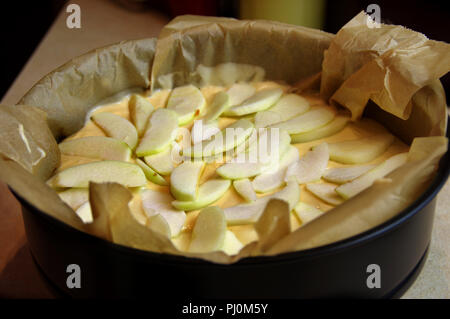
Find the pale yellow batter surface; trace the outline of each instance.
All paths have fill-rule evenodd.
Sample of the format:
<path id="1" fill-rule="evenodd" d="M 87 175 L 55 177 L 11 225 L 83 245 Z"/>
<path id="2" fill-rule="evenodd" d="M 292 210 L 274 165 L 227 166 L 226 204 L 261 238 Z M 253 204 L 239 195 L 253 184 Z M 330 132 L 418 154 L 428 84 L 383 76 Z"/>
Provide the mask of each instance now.
<path id="1" fill-rule="evenodd" d="M 314 146 L 324 142 L 335 142 L 366 137 L 385 131 L 384 127 L 370 119 L 362 119 L 361 121 L 349 123 L 343 130 L 332 136 L 305 143 L 294 144 L 299 151 L 301 157 Z M 176 246 L 185 251 L 189 244 L 191 231 L 195 221 L 198 211 L 187 212 L 187 218 L 183 231 L 176 237 L 172 239 Z M 99 112 L 111 112 L 130 120 L 128 108 L 128 96 L 120 101 L 95 108 L 91 114 Z M 252 225 L 228 226 L 229 228 L 244 245 L 258 238 Z M 385 153 L 367 164 L 377 164 L 396 154 L 408 151 L 409 147 L 397 138 Z M 231 186 L 223 197 L 212 205 L 224 208 L 240 204 L 245 202 Z M 301 195 L 300 200 L 308 204 L 315 206 L 323 211 L 327 211 L 334 207 L 319 199 L 306 190 L 304 185 L 301 185 Z M 91 120 L 87 120 L 85 126 L 79 131 L 66 139 L 66 140 L 89 136 L 105 136 L 104 132 L 95 124 Z M 139 222 L 146 224 L 147 218 L 142 208 L 138 190 L 132 189 L 134 196 L 129 206 L 133 214 Z M 94 161 L 98 161 L 96 159 L 72 156 L 62 154 L 60 165 L 55 173 L 72 166 Z M 165 107 L 170 91 L 161 91 L 146 97 L 156 108 Z M 219 176 L 215 173 L 216 168 L 222 164 L 207 164 L 200 180 L 200 184 L 211 178 Z M 226 89 L 221 87 L 206 87 L 201 89 L 208 106 L 216 93 Z M 326 103 L 316 95 L 301 95 L 309 101 L 311 106 L 316 105 L 326 105 Z M 257 90 L 272 87 L 282 86 L 286 92 L 289 88 L 273 82 L 254 83 Z M 147 188 L 170 193 L 169 186 L 161 186 L 148 182 Z M 221 117 L 218 122 L 221 130 L 237 119 Z M 295 215 L 291 213 L 291 220 L 292 230 L 296 229 L 302 224 Z M 327 167 L 345 166 L 330 160 Z M 166 176 L 167 181 L 171 179 Z M 267 196 L 267 194 L 257 196 Z M 189 129 L 192 124 L 187 126 Z"/>

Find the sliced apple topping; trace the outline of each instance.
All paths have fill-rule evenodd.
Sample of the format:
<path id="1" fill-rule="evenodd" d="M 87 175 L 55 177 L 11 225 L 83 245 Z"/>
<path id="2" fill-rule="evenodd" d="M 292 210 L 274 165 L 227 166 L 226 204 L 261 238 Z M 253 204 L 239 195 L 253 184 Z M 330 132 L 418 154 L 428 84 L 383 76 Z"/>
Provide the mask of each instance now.
<path id="1" fill-rule="evenodd" d="M 163 151 L 168 148 L 176 136 L 178 127 L 178 121 L 176 113 L 167 109 L 156 109 L 153 113 L 150 119 L 148 127 L 136 150 L 136 154 L 140 157 L 155 154 Z"/>
<path id="2" fill-rule="evenodd" d="M 227 230 L 225 234 L 224 242 L 221 248 L 220 249 L 230 256 L 238 254 L 241 249 L 242 249 L 244 245 L 243 245 L 232 231 L 228 230 Z"/>
<path id="3" fill-rule="evenodd" d="M 196 144 L 209 139 L 214 135 L 220 132 L 218 121 L 214 121 L 206 123 L 206 124 L 202 121 L 198 120 L 200 121 L 195 121 L 193 126 L 191 130 L 191 136 L 192 144 Z"/>
<path id="4" fill-rule="evenodd" d="M 93 221 L 93 217 L 91 207 L 89 202 L 86 202 L 76 209 L 76 213 L 84 223 L 92 223 Z"/>
<path id="5" fill-rule="evenodd" d="M 178 117 L 178 123 L 180 126 L 185 125 L 189 123 L 193 120 L 195 116 L 200 114 L 204 108 L 206 104 L 204 96 L 198 88 L 192 85 L 188 85 L 176 88 L 172 92 L 168 100 L 167 105 L 167 109 L 175 111 Z"/>
<path id="6" fill-rule="evenodd" d="M 291 176 L 295 177 L 298 183 L 301 184 L 317 181 L 321 178 L 326 169 L 329 160 L 328 143 L 323 143 L 315 147 L 296 162 L 292 163 L 288 168 L 286 172 L 286 180 L 290 178 Z"/>
<path id="7" fill-rule="evenodd" d="M 290 138 L 286 131 L 280 130 L 264 129 L 262 133 L 260 133 L 256 142 L 250 145 L 248 149 L 244 153 L 240 153 L 234 158 L 227 163 L 223 165 L 216 170 L 217 173 L 224 178 L 231 179 L 240 179 L 255 176 L 269 170 L 278 168 L 279 159 L 281 158 L 288 149 L 290 145 Z"/>
<path id="8" fill-rule="evenodd" d="M 297 217 L 301 222 L 302 226 L 317 218 L 323 214 L 324 212 L 321 210 L 313 206 L 303 202 L 299 202 L 294 208 L 294 212 Z"/>
<path id="9" fill-rule="evenodd" d="M 273 198 L 280 199 L 286 201 L 289 205 L 291 211 L 298 202 L 300 198 L 300 190 L 299 186 L 295 180 L 289 180 L 285 188 L 278 192 L 271 195 L 266 196 L 258 198 L 256 201 L 250 203 L 238 205 L 226 208 L 224 211 L 225 215 L 228 225 L 238 225 L 255 223 L 263 212 L 269 200 Z"/>
<path id="10" fill-rule="evenodd" d="M 351 181 L 370 170 L 377 165 L 351 165 L 353 166 L 339 167 L 327 169 L 323 175 L 324 179 L 330 182 L 340 184 L 346 183 Z"/>
<path id="11" fill-rule="evenodd" d="M 305 113 L 298 116 L 292 118 L 286 121 L 270 125 L 269 127 L 275 127 L 286 130 L 290 134 L 297 134 L 306 132 L 311 131 L 325 125 L 331 121 L 332 121 L 335 116 L 336 112 L 335 108 L 327 106 L 315 106 Z"/>
<path id="12" fill-rule="evenodd" d="M 146 181 L 146 178 L 141 168 L 135 164 L 119 161 L 99 161 L 79 165 L 71 167 L 59 172 L 48 181 L 49 185 L 56 187 L 88 187 L 89 182 L 103 183 L 110 182 L 115 182 L 128 187 L 137 187 L 145 185 Z"/>
<path id="13" fill-rule="evenodd" d="M 229 97 L 227 93 L 223 92 L 220 92 L 215 95 L 213 100 L 212 101 L 211 105 L 209 105 L 206 113 L 203 117 L 203 119 L 202 119 L 204 123 L 209 123 L 216 120 L 229 106 Z"/>
<path id="14" fill-rule="evenodd" d="M 280 88 L 272 88 L 259 91 L 239 105 L 234 106 L 228 109 L 224 113 L 224 115 L 229 116 L 240 116 L 261 111 L 267 109 L 273 105 L 279 100 L 283 93 L 283 90 Z"/>
<path id="15" fill-rule="evenodd" d="M 58 193 L 59 196 L 63 202 L 64 202 L 70 207 L 75 210 L 83 204 L 89 200 L 89 190 L 85 188 L 72 188 Z"/>
<path id="16" fill-rule="evenodd" d="M 335 118 L 325 125 L 307 132 L 296 134 L 292 134 L 291 137 L 292 143 L 303 143 L 327 137 L 335 134 L 341 131 L 347 124 L 350 120 L 350 116 L 341 115 L 337 115 Z"/>
<path id="17" fill-rule="evenodd" d="M 168 148 L 159 153 L 151 155 L 145 156 L 144 159 L 147 164 L 153 169 L 157 172 L 162 175 L 170 175 L 174 167 L 173 161 L 172 158 L 172 147 L 168 147 Z"/>
<path id="18" fill-rule="evenodd" d="M 366 163 L 383 154 L 394 141 L 394 136 L 388 133 L 382 133 L 370 137 L 334 143 L 329 144 L 330 159 L 337 162 L 345 164 L 357 164 Z"/>
<path id="19" fill-rule="evenodd" d="M 184 225 L 186 218 L 186 213 L 182 210 L 177 210 L 172 207 L 171 202 L 174 200 L 170 194 L 152 190 L 150 189 L 145 189 L 141 191 L 142 206 L 144 210 L 148 217 L 151 217 L 160 214 L 166 221 L 170 227 L 170 231 L 171 237 L 177 236 L 181 231 Z"/>
<path id="20" fill-rule="evenodd" d="M 176 200 L 172 202 L 173 207 L 182 210 L 190 211 L 200 209 L 216 201 L 222 197 L 229 188 L 231 184 L 230 180 L 217 179 L 213 179 L 207 181 L 201 185 L 198 190 L 198 195 L 196 199 L 192 201 L 184 201 Z"/>
<path id="21" fill-rule="evenodd" d="M 196 220 L 192 233 L 191 242 L 189 246 L 189 251 L 196 253 L 205 253 L 220 250 L 223 246 L 227 230 L 226 226 L 227 226 L 224 214 L 221 208 L 215 206 L 211 206 L 201 210 Z"/>
<path id="22" fill-rule="evenodd" d="M 246 83 L 234 83 L 227 91 L 228 96 L 229 94 L 229 107 L 238 105 L 242 103 L 249 98 L 254 95 L 255 91 L 256 91 L 254 87 L 250 84 Z"/>
<path id="23" fill-rule="evenodd" d="M 233 186 L 237 193 L 244 199 L 248 202 L 250 202 L 255 201 L 257 197 L 254 189 L 253 188 L 252 183 L 246 178 L 247 179 L 242 179 L 233 181 Z"/>
<path id="24" fill-rule="evenodd" d="M 171 236 L 171 230 L 169 225 L 167 221 L 162 215 L 158 214 L 152 216 L 150 216 L 147 221 L 146 225 L 153 231 L 157 232 L 165 237 L 170 238 Z"/>
<path id="25" fill-rule="evenodd" d="M 146 163 L 139 159 L 136 159 L 136 162 L 143 171 L 147 179 L 152 182 L 159 185 L 163 186 L 167 186 L 168 184 L 166 180 L 160 175 L 148 166 Z"/>
<path id="26" fill-rule="evenodd" d="M 369 187 L 378 179 L 382 178 L 390 173 L 407 162 L 408 153 L 402 153 L 393 156 L 388 159 L 374 168 L 368 171 L 352 181 L 347 183 L 343 184 L 336 188 L 336 192 L 344 198 L 347 199 L 352 197 Z"/>
<path id="27" fill-rule="evenodd" d="M 170 179 L 171 183 L 170 187 L 172 195 L 178 200 L 183 201 L 192 201 L 197 198 L 198 184 L 199 179 L 202 172 L 206 164 L 202 161 L 194 161 L 192 162 L 185 162 L 176 167 L 172 172 Z"/>
<path id="28" fill-rule="evenodd" d="M 103 112 L 92 115 L 91 119 L 110 137 L 120 140 L 128 144 L 131 149 L 134 149 L 137 144 L 138 140 L 138 135 L 135 126 L 130 122 L 126 119 L 118 115 L 111 113 L 107 112 Z"/>
<path id="29" fill-rule="evenodd" d="M 189 148 L 183 149 L 183 155 L 194 157 L 207 157 L 226 152 L 245 142 L 246 139 L 251 135 L 254 126 L 249 120 L 242 119 L 235 122 L 211 137 L 210 139 L 196 144 Z"/>
<path id="30" fill-rule="evenodd" d="M 255 177 L 252 183 L 254 190 L 259 193 L 264 193 L 272 191 L 281 186 L 285 183 L 286 171 L 289 166 L 293 163 L 298 161 L 299 157 L 299 153 L 297 149 L 293 146 L 289 146 L 288 151 L 283 155 L 279 164 L 278 168 L 273 171 L 265 172 Z"/>
<path id="31" fill-rule="evenodd" d="M 287 94 L 280 98 L 277 103 L 266 111 L 258 112 L 255 116 L 254 123 L 255 121 L 255 127 L 259 128 L 262 127 L 267 127 L 273 124 L 285 121 L 304 113 L 309 110 L 310 106 L 307 100 L 300 96 L 296 94 Z"/>
<path id="32" fill-rule="evenodd" d="M 336 206 L 342 203 L 343 199 L 336 193 L 336 185 L 332 184 L 324 183 L 314 183 L 310 184 L 306 184 L 306 189 L 320 199 L 329 204 Z"/>
<path id="33" fill-rule="evenodd" d="M 151 114 L 154 110 L 154 106 L 145 98 L 137 94 L 133 94 L 130 98 L 128 105 L 129 109 L 130 119 L 134 124 L 138 133 L 138 136 L 142 136 L 146 129 L 147 123 L 149 118 Z"/>

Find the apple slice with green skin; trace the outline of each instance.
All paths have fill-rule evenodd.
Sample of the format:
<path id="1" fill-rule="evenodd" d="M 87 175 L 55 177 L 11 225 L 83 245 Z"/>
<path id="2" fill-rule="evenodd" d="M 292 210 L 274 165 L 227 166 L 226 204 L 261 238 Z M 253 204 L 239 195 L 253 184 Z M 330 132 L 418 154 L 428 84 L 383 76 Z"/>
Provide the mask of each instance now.
<path id="1" fill-rule="evenodd" d="M 242 249 L 244 245 L 243 245 L 232 231 L 228 230 L 227 230 L 225 234 L 225 237 L 224 242 L 220 250 L 224 251 L 227 254 L 231 256 L 238 254 L 241 249 Z"/>
<path id="2" fill-rule="evenodd" d="M 336 112 L 335 107 L 321 106 L 315 106 L 305 113 L 292 118 L 286 121 L 270 125 L 269 127 L 275 127 L 286 130 L 290 134 L 297 134 L 306 132 L 311 131 L 325 125 L 334 119 Z"/>
<path id="3" fill-rule="evenodd" d="M 300 189 L 298 184 L 293 180 L 289 180 L 285 188 L 284 188 L 278 192 L 268 196 L 258 198 L 257 200 L 251 203 L 248 203 L 225 208 L 224 212 L 228 225 L 239 225 L 255 223 L 259 218 L 263 212 L 269 200 L 273 198 L 284 200 L 289 204 L 289 209 L 292 210 L 298 202 L 300 198 Z"/>
<path id="4" fill-rule="evenodd" d="M 342 203 L 343 199 L 336 193 L 336 185 L 325 183 L 313 183 L 311 184 L 306 184 L 306 189 L 312 193 L 314 195 L 325 202 L 332 205 L 336 206 Z"/>
<path id="5" fill-rule="evenodd" d="M 327 137 L 335 134 L 341 131 L 347 124 L 350 120 L 349 116 L 342 115 L 338 115 L 332 120 L 323 126 L 307 132 L 296 134 L 291 134 L 292 143 L 303 143 Z"/>
<path id="6" fill-rule="evenodd" d="M 374 159 L 384 153 L 394 141 L 394 136 L 388 133 L 383 133 L 382 134 L 378 134 L 366 138 L 362 138 L 355 140 L 344 141 L 335 143 L 330 143 L 329 145 L 330 159 L 337 162 L 345 164 L 359 164 L 366 163 Z"/>
<path id="7" fill-rule="evenodd" d="M 84 203 L 81 206 L 76 209 L 76 213 L 85 224 L 94 222 L 93 221 L 93 217 L 91 207 L 89 201 Z"/>
<path id="8" fill-rule="evenodd" d="M 187 86 L 177 87 L 172 91 L 167 103 L 167 109 L 175 111 L 178 117 L 178 124 L 181 126 L 185 125 L 189 123 L 193 120 L 195 116 L 200 114 L 204 108 L 206 104 L 205 98 L 201 92 L 198 88 L 192 85 L 185 85 Z"/>
<path id="9" fill-rule="evenodd" d="M 328 181 L 334 183 L 341 184 L 349 182 L 360 176 L 375 167 L 377 165 L 352 165 L 354 166 L 339 167 L 327 169 L 323 175 L 323 178 Z"/>
<path id="10" fill-rule="evenodd" d="M 319 180 L 322 176 L 326 169 L 329 159 L 328 143 L 323 143 L 315 147 L 296 162 L 292 163 L 288 168 L 286 172 L 286 180 L 290 178 L 291 176 L 295 177 L 298 183 L 301 184 L 307 183 Z"/>
<path id="11" fill-rule="evenodd" d="M 247 179 L 242 179 L 233 181 L 233 186 L 237 193 L 244 199 L 248 202 L 251 202 L 256 200 L 257 198 L 256 194 L 254 190 L 251 182 L 246 178 Z"/>
<path id="12" fill-rule="evenodd" d="M 127 187 L 138 187 L 146 184 L 146 178 L 142 170 L 138 165 L 120 161 L 99 161 L 97 162 L 92 162 L 71 167 L 59 172 L 48 181 L 49 185 L 53 187 L 88 187 L 90 181 L 97 183 L 115 182 L 123 185 Z"/>
<path id="13" fill-rule="evenodd" d="M 263 127 L 267 127 L 273 124 L 285 121 L 304 113 L 310 109 L 310 106 L 308 101 L 302 97 L 296 94 L 287 94 L 280 98 L 280 99 L 276 104 L 266 111 L 258 112 L 255 116 L 254 123 L 257 128 Z"/>
<path id="14" fill-rule="evenodd" d="M 203 122 L 206 123 L 206 124 L 216 120 L 229 106 L 229 97 L 227 93 L 223 92 L 218 92 L 214 97 L 211 103 L 208 108 L 206 113 L 203 118 Z"/>
<path id="15" fill-rule="evenodd" d="M 205 140 L 209 139 L 214 135 L 220 132 L 219 125 L 218 121 L 213 121 L 206 124 L 202 121 L 201 120 L 197 121 L 194 121 L 194 124 L 191 130 L 191 139 L 193 144 L 199 143 Z"/>
<path id="16" fill-rule="evenodd" d="M 235 122 L 211 137 L 209 140 L 203 141 L 183 150 L 183 156 L 200 157 L 208 157 L 228 151 L 245 142 L 252 132 L 254 128 L 253 124 L 249 120 L 242 119 Z"/>
<path id="17" fill-rule="evenodd" d="M 226 91 L 229 96 L 229 106 L 235 106 L 240 104 L 255 94 L 256 90 L 251 84 L 245 83 L 235 83 Z"/>
<path id="18" fill-rule="evenodd" d="M 189 247 L 189 251 L 195 253 L 206 253 L 220 250 L 224 243 L 227 227 L 223 211 L 220 207 L 210 206 L 201 210 L 197 217 L 192 233 L 191 241 Z"/>
<path id="19" fill-rule="evenodd" d="M 159 214 L 155 214 L 157 215 L 150 216 L 147 221 L 147 227 L 148 227 L 153 231 L 157 232 L 167 238 L 171 238 L 171 230 L 169 225 L 165 218 L 161 215 Z"/>
<path id="20" fill-rule="evenodd" d="M 66 141 L 59 144 L 59 148 L 62 154 L 76 156 L 95 158 L 105 160 L 111 160 L 126 161 L 130 160 L 131 154 L 131 150 L 128 145 L 124 142 L 113 138 L 101 136 L 89 136 Z"/>
<path id="21" fill-rule="evenodd" d="M 176 137 L 178 126 L 178 120 L 175 112 L 167 109 L 158 109 L 153 112 L 150 118 L 147 129 L 136 150 L 137 157 L 141 157 L 162 152 L 169 147 Z"/>
<path id="22" fill-rule="evenodd" d="M 241 116 L 265 110 L 269 108 L 277 102 L 283 94 L 283 90 L 280 88 L 274 88 L 270 89 L 265 89 L 257 92 L 252 96 L 239 105 L 237 105 L 227 109 L 223 114 L 227 116 Z"/>
<path id="23" fill-rule="evenodd" d="M 372 185 L 376 180 L 384 177 L 407 162 L 408 153 L 401 153 L 391 157 L 372 169 L 353 180 L 353 181 L 343 184 L 336 188 L 336 192 L 340 195 L 345 199 L 349 199 Z"/>
<path id="24" fill-rule="evenodd" d="M 170 194 L 152 190 L 150 189 L 143 189 L 141 192 L 142 208 L 143 206 L 144 211 L 149 218 L 158 214 L 162 216 L 166 221 L 170 227 L 170 231 L 171 237 L 177 236 L 181 231 L 185 223 L 186 219 L 186 213 L 182 210 L 177 210 L 172 207 L 171 202 L 174 200 Z"/>
<path id="25" fill-rule="evenodd" d="M 257 142 L 250 145 L 246 152 L 238 154 L 237 156 L 227 163 L 218 168 L 216 171 L 221 177 L 229 179 L 240 179 L 247 178 L 258 175 L 264 172 L 278 168 L 279 158 L 285 154 L 289 148 L 290 144 L 290 138 L 288 133 L 282 130 L 279 130 L 278 139 L 271 140 L 272 138 L 264 134 L 259 136 Z"/>
<path id="26" fill-rule="evenodd" d="M 323 214 L 324 212 L 321 210 L 313 206 L 303 202 L 299 202 L 294 208 L 294 212 L 297 217 L 301 222 L 302 226 L 317 218 Z"/>
<path id="27" fill-rule="evenodd" d="M 138 136 L 142 136 L 146 129 L 147 123 L 149 118 L 151 114 L 155 109 L 153 105 L 145 98 L 139 95 L 135 94 L 130 97 L 128 105 L 129 107 L 130 119 L 134 124 L 138 133 Z"/>
<path id="28" fill-rule="evenodd" d="M 92 115 L 91 118 L 108 136 L 122 141 L 128 144 L 131 149 L 134 149 L 137 144 L 138 140 L 138 135 L 135 126 L 130 122 L 126 119 L 118 115 L 111 113 L 107 112 L 103 112 Z"/>
<path id="29" fill-rule="evenodd" d="M 167 181 L 160 175 L 148 166 L 146 163 L 139 159 L 136 159 L 136 163 L 140 166 L 148 180 L 158 185 L 164 186 L 168 185 Z"/>
<path id="30" fill-rule="evenodd" d="M 190 211 L 200 209 L 216 201 L 222 197 L 229 188 L 231 184 L 230 180 L 217 179 L 213 179 L 207 181 L 201 185 L 198 190 L 198 195 L 195 201 L 182 201 L 176 200 L 171 203 L 176 209 Z"/>
<path id="31" fill-rule="evenodd" d="M 299 153 L 297 148 L 293 146 L 289 146 L 288 150 L 282 157 L 277 170 L 273 171 L 265 172 L 255 177 L 252 183 L 254 190 L 259 193 L 265 193 L 270 192 L 281 186 L 285 183 L 286 170 L 291 164 L 299 160 Z"/>
<path id="32" fill-rule="evenodd" d="M 147 156 L 144 157 L 144 160 L 147 164 L 150 167 L 160 174 L 166 176 L 166 175 L 170 175 L 174 168 L 173 162 L 172 159 L 172 147 L 169 147 L 163 151 L 159 153 Z"/>
<path id="33" fill-rule="evenodd" d="M 172 195 L 178 200 L 183 201 L 192 201 L 197 198 L 198 186 L 198 182 L 205 165 L 204 161 L 194 161 L 192 162 L 184 162 L 175 168 L 172 172 L 170 178 L 170 187 Z"/>

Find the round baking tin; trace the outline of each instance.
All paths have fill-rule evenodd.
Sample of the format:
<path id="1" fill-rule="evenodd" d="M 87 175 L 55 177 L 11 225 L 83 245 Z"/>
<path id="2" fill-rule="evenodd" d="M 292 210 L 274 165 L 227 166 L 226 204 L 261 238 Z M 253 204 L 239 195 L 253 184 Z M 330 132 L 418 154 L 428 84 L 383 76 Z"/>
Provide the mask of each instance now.
<path id="1" fill-rule="evenodd" d="M 414 281 L 425 261 L 431 237 L 437 194 L 445 183 L 450 172 L 448 151 L 441 159 L 437 173 L 427 190 L 408 207 L 395 217 L 379 226 L 353 237 L 324 246 L 311 249 L 272 256 L 249 257 L 230 265 L 216 264 L 198 259 L 149 252 L 118 245 L 77 230 L 38 210 L 21 197 L 15 194 L 21 204 L 26 232 L 32 255 L 46 278 L 65 294 L 75 297 L 130 297 L 185 298 L 197 297 L 214 298 L 388 298 L 401 296 Z M 81 288 L 68 288 L 67 279 L 71 274 L 66 267 L 74 263 L 80 267 Z M 367 283 L 372 281 L 374 273 L 367 269 L 369 265 L 379 265 L 380 287 L 373 287 Z M 447 128 L 447 138 L 450 132 Z"/>

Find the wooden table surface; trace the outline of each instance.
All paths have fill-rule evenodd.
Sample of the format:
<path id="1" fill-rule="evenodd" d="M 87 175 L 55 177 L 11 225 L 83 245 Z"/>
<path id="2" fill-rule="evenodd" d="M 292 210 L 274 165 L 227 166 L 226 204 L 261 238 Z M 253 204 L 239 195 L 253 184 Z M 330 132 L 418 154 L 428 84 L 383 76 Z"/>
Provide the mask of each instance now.
<path id="1" fill-rule="evenodd" d="M 47 73 L 71 59 L 92 49 L 124 40 L 157 36 L 163 25 L 167 23 L 168 19 L 162 15 L 153 11 L 139 12 L 130 12 L 108 0 L 80 0 L 73 2 L 81 6 L 81 29 L 69 29 L 66 25 L 66 4 L 32 56 L 1 101 L 2 104 L 15 104 L 26 92 L 36 82 Z M 0 298 L 51 298 L 55 296 L 41 277 L 33 261 L 29 251 L 23 225 L 20 206 L 4 184 L 0 183 Z M 450 182 L 447 183 L 438 198 L 435 224 L 429 257 L 420 276 L 404 297 L 411 298 L 450 298 L 450 247 L 449 243 L 450 223 Z"/>

